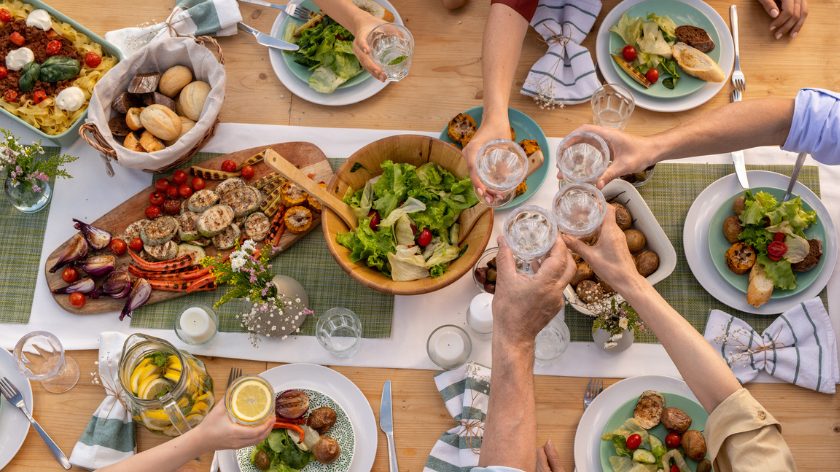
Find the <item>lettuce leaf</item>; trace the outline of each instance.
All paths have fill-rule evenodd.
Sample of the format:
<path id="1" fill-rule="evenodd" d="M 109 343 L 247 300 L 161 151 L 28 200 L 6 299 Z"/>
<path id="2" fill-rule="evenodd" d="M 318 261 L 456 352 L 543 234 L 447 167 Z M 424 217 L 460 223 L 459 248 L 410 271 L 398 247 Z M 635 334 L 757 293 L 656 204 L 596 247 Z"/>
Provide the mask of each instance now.
<path id="1" fill-rule="evenodd" d="M 355 230 L 337 235 L 336 242 L 350 250 L 350 259 L 354 262 L 363 262 L 368 266 L 388 274 L 391 273 L 387 265 L 388 261 L 387 255 L 395 251 L 393 228 L 381 227 L 376 231 L 370 228 L 370 218 L 359 219 L 359 225 Z"/>
<path id="2" fill-rule="evenodd" d="M 665 41 L 672 42 L 676 40 L 675 30 L 677 26 L 675 22 L 670 17 L 664 16 L 660 16 L 654 13 L 649 13 L 647 17 L 648 20 L 655 23 L 659 27 L 663 34 Z"/>
<path id="3" fill-rule="evenodd" d="M 739 237 L 741 241 L 742 241 L 753 247 L 759 254 L 767 254 L 767 245 L 773 241 L 773 234 L 765 228 L 757 225 L 751 225 L 745 227 L 742 231 Z"/>
<path id="4" fill-rule="evenodd" d="M 410 247 L 404 246 L 398 246 L 395 252 L 387 255 L 391 268 L 391 275 L 393 280 L 398 281 L 408 281 L 421 279 L 429 277 L 430 273 L 425 266 L 425 261 L 419 251 L 419 246 L 414 246 Z"/>
<path id="5" fill-rule="evenodd" d="M 784 242 L 788 249 L 784 255 L 784 259 L 792 264 L 795 264 L 804 260 L 810 252 L 810 245 L 807 239 L 796 234 L 788 234 L 786 237 Z"/>
<path id="6" fill-rule="evenodd" d="M 408 215 L 402 215 L 397 221 L 394 227 L 395 238 L 397 245 L 402 245 L 409 246 L 415 244 L 415 238 L 413 230 L 411 226 L 412 223 Z"/>
<path id="7" fill-rule="evenodd" d="M 779 261 L 773 261 L 766 255 L 763 254 L 758 256 L 757 263 L 761 264 L 764 268 L 767 276 L 773 282 L 775 287 L 784 290 L 790 290 L 795 289 L 797 285 L 796 278 L 791 266 L 791 263 L 783 258 Z"/>
<path id="8" fill-rule="evenodd" d="M 361 219 L 367 217 L 372 207 L 373 191 L 373 187 L 371 182 L 367 182 L 364 188 L 353 192 L 349 187 L 342 201 L 352 207 L 357 219 Z"/>
<path id="9" fill-rule="evenodd" d="M 638 41 L 639 49 L 643 52 L 650 54 L 655 54 L 667 58 L 671 58 L 672 54 L 671 46 L 665 39 L 662 32 L 657 24 L 653 22 L 645 22 L 642 26 L 642 35 Z"/>
<path id="10" fill-rule="evenodd" d="M 802 207 L 802 203 L 801 198 L 797 196 L 787 201 L 782 203 L 772 211 L 768 211 L 766 216 L 769 218 L 771 225 L 776 225 L 782 222 L 788 222 L 796 234 L 803 235 L 803 231 L 816 221 L 816 211 L 805 211 Z"/>
<path id="11" fill-rule="evenodd" d="M 425 263 L 426 267 L 431 269 L 432 267 L 446 264 L 458 258 L 460 254 L 460 249 L 456 246 L 448 244 L 442 241 L 440 241 L 435 247 L 431 257 L 428 258 Z"/>
<path id="12" fill-rule="evenodd" d="M 740 217 L 742 225 L 759 225 L 764 226 L 764 217 L 778 206 L 778 202 L 774 196 L 766 192 L 760 191 L 753 195 L 751 191 L 745 191 L 745 208 Z"/>
<path id="13" fill-rule="evenodd" d="M 619 35 L 626 44 L 637 46 L 637 39 L 641 36 L 642 26 L 642 22 L 641 18 L 635 17 L 631 17 L 625 13 L 621 17 L 617 23 L 610 28 L 610 31 Z"/>
<path id="14" fill-rule="evenodd" d="M 422 211 L 426 209 L 426 205 L 413 197 L 409 197 L 401 206 L 393 210 L 388 216 L 379 223 L 379 225 L 388 227 L 392 226 L 402 217 L 409 214 Z"/>
<path id="15" fill-rule="evenodd" d="M 661 461 L 661 457 L 667 453 L 667 449 L 659 438 L 655 435 L 651 434 L 649 438 L 650 442 L 651 450 L 655 457 L 657 462 Z"/>
<path id="16" fill-rule="evenodd" d="M 352 33 L 329 17 L 327 17 L 315 25 L 300 32 L 299 36 L 290 38 L 299 46 L 299 50 L 291 53 L 294 61 L 309 68 L 313 72 L 308 81 L 310 87 L 321 93 L 332 93 L 339 86 L 362 72 L 362 67 L 352 50 L 353 38 Z"/>

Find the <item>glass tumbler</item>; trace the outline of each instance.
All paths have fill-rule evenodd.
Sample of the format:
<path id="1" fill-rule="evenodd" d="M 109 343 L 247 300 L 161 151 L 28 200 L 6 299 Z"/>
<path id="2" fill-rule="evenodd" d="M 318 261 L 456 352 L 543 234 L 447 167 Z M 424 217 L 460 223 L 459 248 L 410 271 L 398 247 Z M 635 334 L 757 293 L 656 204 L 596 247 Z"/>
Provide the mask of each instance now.
<path id="1" fill-rule="evenodd" d="M 350 358 L 358 352 L 362 333 L 362 327 L 361 322 L 357 314 L 347 308 L 337 307 L 328 310 L 318 317 L 316 325 L 316 338 L 323 348 L 335 356 L 341 358 Z"/>
<path id="2" fill-rule="evenodd" d="M 402 25 L 385 23 L 374 28 L 367 37 L 367 41 L 371 49 L 371 55 L 374 61 L 385 73 L 387 82 L 393 82 L 400 81 L 408 75 L 411 66 L 414 47 L 414 38 L 410 31 Z"/>
<path id="3" fill-rule="evenodd" d="M 496 139 L 488 142 L 480 148 L 477 158 L 477 172 L 479 179 L 489 191 L 489 195 L 494 197 L 491 203 L 484 199 L 484 203 L 493 208 L 497 208 L 511 201 L 515 196 L 515 189 L 527 178 L 528 164 L 527 156 L 520 145 L 508 139 Z"/>
<path id="4" fill-rule="evenodd" d="M 591 103 L 593 114 L 593 122 L 595 125 L 623 130 L 626 126 L 635 107 L 635 101 L 631 93 L 625 88 L 615 84 L 608 83 L 601 86 L 593 95 L 591 99 Z"/>
<path id="5" fill-rule="evenodd" d="M 555 221 L 560 232 L 575 237 L 582 239 L 592 238 L 598 234 L 607 211 L 607 203 L 601 191 L 589 184 L 564 184 L 554 198 L 552 209 Z"/>
<path id="6" fill-rule="evenodd" d="M 546 363 L 560 357 L 566 350 L 570 343 L 570 332 L 564 318 L 564 311 L 561 310 L 537 335 L 535 345 L 535 357 L 538 362 Z"/>
<path id="7" fill-rule="evenodd" d="M 527 205 L 519 208 L 508 217 L 504 223 L 503 234 L 515 257 L 518 271 L 530 275 L 535 273 L 536 265 L 540 259 L 549 253 L 555 242 L 557 235 L 557 227 L 550 212 L 538 206 L 532 205 Z"/>
<path id="8" fill-rule="evenodd" d="M 556 156 L 556 162 L 559 172 L 558 178 L 561 184 L 565 183 L 595 183 L 608 167 L 611 159 L 611 153 L 605 140 L 595 133 L 579 131 L 567 135 L 558 145 Z"/>
<path id="9" fill-rule="evenodd" d="M 62 344 L 54 334 L 44 331 L 33 331 L 23 336 L 17 343 L 14 349 L 14 355 L 17 361 L 18 367 L 25 376 L 31 380 L 40 381 L 44 389 L 51 393 L 63 393 L 69 391 L 77 384 L 80 374 L 77 362 L 71 357 L 65 354 Z"/>

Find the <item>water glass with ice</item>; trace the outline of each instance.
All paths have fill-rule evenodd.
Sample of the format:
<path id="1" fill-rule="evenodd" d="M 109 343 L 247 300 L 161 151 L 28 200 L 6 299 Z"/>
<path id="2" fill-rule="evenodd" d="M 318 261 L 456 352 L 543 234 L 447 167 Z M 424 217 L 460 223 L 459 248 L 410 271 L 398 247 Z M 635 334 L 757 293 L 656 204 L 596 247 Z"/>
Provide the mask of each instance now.
<path id="1" fill-rule="evenodd" d="M 382 69 L 386 76 L 386 81 L 391 82 L 399 81 L 407 76 L 411 67 L 414 45 L 414 39 L 410 31 L 405 26 L 389 23 L 385 23 L 376 27 L 369 33 L 367 40 L 371 50 L 371 55 L 375 63 Z"/>
<path id="2" fill-rule="evenodd" d="M 503 139 L 488 141 L 479 151 L 476 164 L 478 176 L 483 185 L 489 190 L 488 195 L 493 197 L 492 202 L 484 201 L 488 206 L 495 208 L 504 205 L 514 198 L 517 186 L 523 182 L 527 176 L 528 166 L 528 160 L 523 148 L 511 140 Z"/>
<path id="3" fill-rule="evenodd" d="M 321 346 L 333 355 L 340 358 L 350 358 L 359 350 L 362 332 L 361 322 L 357 314 L 347 308 L 337 307 L 328 310 L 318 317 L 315 330 L 317 340 Z"/>
<path id="4" fill-rule="evenodd" d="M 555 242 L 557 235 L 557 228 L 550 213 L 541 207 L 533 205 L 526 205 L 518 209 L 509 216 L 505 222 L 503 230 L 504 236 L 516 259 L 518 271 L 527 274 L 535 274 L 535 263 L 541 258 L 548 254 Z"/>
<path id="5" fill-rule="evenodd" d="M 571 184 L 564 184 L 553 200 L 553 216 L 559 231 L 567 235 L 583 239 L 591 238 L 597 234 L 605 217 L 607 204 L 602 192 L 592 185 L 583 183 L 575 183 Z"/>
<path id="6" fill-rule="evenodd" d="M 579 130 L 570 134 L 559 143 L 556 156 L 557 166 L 560 173 L 561 182 L 582 183 L 595 183 L 604 172 L 610 164 L 611 156 L 609 148 L 605 140 L 596 134 Z"/>
<path id="7" fill-rule="evenodd" d="M 635 101 L 631 93 L 625 88 L 615 84 L 608 83 L 601 86 L 593 95 L 591 99 L 591 103 L 593 114 L 593 122 L 595 125 L 623 130 L 626 126 L 635 107 Z"/>
<path id="8" fill-rule="evenodd" d="M 35 381 L 40 381 L 44 389 L 51 393 L 63 393 L 71 389 L 77 384 L 80 374 L 77 362 L 71 357 L 65 354 L 64 348 L 59 340 L 54 334 L 44 331 L 33 331 L 23 336 L 17 343 L 14 349 L 14 354 L 20 371 L 28 378 Z"/>

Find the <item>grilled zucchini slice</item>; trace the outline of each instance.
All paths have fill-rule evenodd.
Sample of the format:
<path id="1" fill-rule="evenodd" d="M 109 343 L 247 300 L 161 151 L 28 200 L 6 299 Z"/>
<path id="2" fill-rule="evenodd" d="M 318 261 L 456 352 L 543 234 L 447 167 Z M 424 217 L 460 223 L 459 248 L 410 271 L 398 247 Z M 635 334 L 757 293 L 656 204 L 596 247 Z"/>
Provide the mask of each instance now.
<path id="1" fill-rule="evenodd" d="M 213 237 L 212 241 L 215 247 L 219 250 L 224 250 L 232 248 L 235 246 L 242 231 L 236 223 L 231 224 L 220 233 Z"/>
<path id="2" fill-rule="evenodd" d="M 231 225 L 235 217 L 234 212 L 229 206 L 220 204 L 212 207 L 203 212 L 199 217 L 197 223 L 197 230 L 203 236 L 210 238 L 217 235 Z"/>
<path id="3" fill-rule="evenodd" d="M 237 177 L 238 178 L 229 178 L 223 181 L 215 188 L 215 192 L 221 197 L 226 193 L 236 188 L 240 187 L 244 187 L 246 184 L 242 179 Z"/>
<path id="4" fill-rule="evenodd" d="M 144 245 L 145 252 L 153 259 L 157 261 L 162 261 L 174 259 L 178 254 L 179 245 L 172 240 L 160 245 Z"/>
<path id="5" fill-rule="evenodd" d="M 249 186 L 237 187 L 221 195 L 220 203 L 230 206 L 234 211 L 234 213 L 237 218 L 246 216 L 259 208 L 262 201 L 262 196 L 259 190 Z"/>
<path id="6" fill-rule="evenodd" d="M 197 213 L 201 213 L 215 205 L 219 202 L 219 196 L 215 191 L 207 189 L 203 189 L 194 193 L 189 199 L 187 205 L 188 210 Z"/>
<path id="7" fill-rule="evenodd" d="M 140 230 L 140 237 L 145 245 L 150 246 L 159 246 L 171 240 L 175 235 L 179 229 L 179 225 L 176 219 L 170 216 L 163 216 L 151 221 Z"/>
<path id="8" fill-rule="evenodd" d="M 244 222 L 244 228 L 247 237 L 257 242 L 264 240 L 268 233 L 271 227 L 271 223 L 268 217 L 263 212 L 256 212 L 249 215 Z"/>
<path id="9" fill-rule="evenodd" d="M 186 242 L 195 240 L 201 237 L 197 229 L 197 221 L 200 215 L 188 210 L 183 212 L 176 218 L 179 225 L 178 235 L 180 240 Z"/>

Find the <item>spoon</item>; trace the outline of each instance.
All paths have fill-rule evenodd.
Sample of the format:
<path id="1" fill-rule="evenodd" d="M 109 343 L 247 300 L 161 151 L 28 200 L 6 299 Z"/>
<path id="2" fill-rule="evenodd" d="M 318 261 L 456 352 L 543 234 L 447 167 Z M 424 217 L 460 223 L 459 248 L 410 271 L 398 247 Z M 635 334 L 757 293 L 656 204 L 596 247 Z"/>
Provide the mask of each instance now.
<path id="1" fill-rule="evenodd" d="M 798 179 L 798 176 L 801 169 L 807 156 L 807 153 L 799 153 L 796 161 L 795 165 L 791 174 L 790 180 L 785 194 L 782 200 L 783 202 L 787 202 L 792 196 L 792 192 L 795 185 Z"/>

